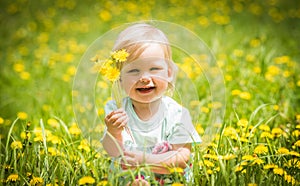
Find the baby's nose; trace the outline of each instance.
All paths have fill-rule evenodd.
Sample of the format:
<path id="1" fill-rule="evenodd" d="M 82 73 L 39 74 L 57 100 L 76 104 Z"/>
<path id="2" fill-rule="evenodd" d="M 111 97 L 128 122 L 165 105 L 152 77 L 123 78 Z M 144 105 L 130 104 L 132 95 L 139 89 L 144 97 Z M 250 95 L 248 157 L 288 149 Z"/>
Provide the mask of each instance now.
<path id="1" fill-rule="evenodd" d="M 149 76 L 143 76 L 140 78 L 140 82 L 145 83 L 149 83 L 151 81 L 151 77 Z"/>

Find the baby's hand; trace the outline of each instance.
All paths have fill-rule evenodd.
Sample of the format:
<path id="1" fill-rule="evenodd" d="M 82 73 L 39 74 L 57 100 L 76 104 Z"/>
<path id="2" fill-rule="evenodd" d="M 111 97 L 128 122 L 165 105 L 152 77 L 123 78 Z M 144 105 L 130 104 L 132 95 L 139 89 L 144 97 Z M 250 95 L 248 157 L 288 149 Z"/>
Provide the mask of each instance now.
<path id="1" fill-rule="evenodd" d="M 114 111 L 113 111 L 105 117 L 105 123 L 107 127 L 107 131 L 113 135 L 113 136 L 120 135 L 123 129 L 126 125 L 129 119 L 125 111 L 121 108 Z"/>
<path id="2" fill-rule="evenodd" d="M 164 142 L 158 143 L 156 144 L 152 151 L 152 154 L 159 154 L 164 153 L 168 151 L 172 150 L 172 146 L 166 141 L 162 141 Z"/>

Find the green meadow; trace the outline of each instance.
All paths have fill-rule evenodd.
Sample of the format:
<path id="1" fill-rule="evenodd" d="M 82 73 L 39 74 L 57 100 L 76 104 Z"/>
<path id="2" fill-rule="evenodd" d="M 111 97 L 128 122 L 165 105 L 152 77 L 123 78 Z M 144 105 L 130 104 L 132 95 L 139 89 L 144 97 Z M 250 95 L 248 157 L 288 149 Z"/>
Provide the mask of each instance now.
<path id="1" fill-rule="evenodd" d="M 86 75 L 81 68 L 83 61 L 91 55 L 86 52 L 101 41 L 101 37 L 126 24 L 136 22 L 147 21 L 180 27 L 179 31 L 170 29 L 170 40 L 184 35 L 181 29 L 193 34 L 208 49 L 209 53 L 194 52 L 192 46 L 196 43 L 183 41 L 173 49 L 173 60 L 178 64 L 179 70 L 174 97 L 190 110 L 197 130 L 206 143 L 193 145 L 192 174 L 190 182 L 184 178 L 182 168 L 170 167 L 171 175 L 164 180 L 165 185 L 242 185 L 250 186 L 269 185 L 300 185 L 300 179 L 300 5 L 300 1 L 284 0 L 223 0 L 214 1 L 194 0 L 188 1 L 178 0 L 154 1 L 130 0 L 124 1 L 108 0 L 88 1 L 64 0 L 42 1 L 18 0 L 12 1 L 0 0 L 0 59 L 0 185 L 124 185 L 124 178 L 132 178 L 141 173 L 145 174 L 148 181 L 153 185 L 159 185 L 147 166 L 131 171 L 120 172 L 118 163 L 111 164 L 111 159 L 102 148 L 100 141 L 104 128 L 104 105 L 111 97 L 111 83 L 93 71 L 93 81 L 85 79 Z M 97 51 L 107 56 L 114 41 L 110 39 L 107 44 L 103 42 Z M 208 65 L 208 58 L 213 61 L 213 65 Z M 217 112 L 219 121 L 213 120 Z M 191 50 L 183 52 L 186 47 Z"/>

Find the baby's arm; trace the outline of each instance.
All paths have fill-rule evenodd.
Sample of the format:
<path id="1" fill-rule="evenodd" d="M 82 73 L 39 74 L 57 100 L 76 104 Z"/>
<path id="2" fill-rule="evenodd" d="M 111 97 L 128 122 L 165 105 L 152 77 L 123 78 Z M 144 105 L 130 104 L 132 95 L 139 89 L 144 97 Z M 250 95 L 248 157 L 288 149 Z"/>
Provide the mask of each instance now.
<path id="1" fill-rule="evenodd" d="M 180 167 L 184 169 L 187 165 L 187 163 L 189 160 L 191 152 L 191 146 L 190 144 L 180 145 L 182 144 L 176 145 L 172 144 L 172 150 L 161 154 L 146 154 L 140 151 L 136 151 L 134 152 L 130 151 L 125 151 L 124 154 L 124 163 L 130 166 L 136 167 L 135 166 L 144 164 L 152 166 L 153 168 L 152 167 L 153 172 L 163 174 L 168 174 L 169 172 L 168 167 Z M 127 167 L 130 168 L 132 167 Z"/>
<path id="2" fill-rule="evenodd" d="M 125 127 L 128 121 L 128 117 L 126 113 L 123 109 L 120 109 L 113 111 L 105 117 L 105 122 L 107 129 L 107 130 L 102 140 L 102 143 L 104 148 L 110 156 L 115 157 L 117 157 L 121 155 L 123 150 L 123 146 L 122 141 L 123 143 L 122 134 L 123 128 Z"/>

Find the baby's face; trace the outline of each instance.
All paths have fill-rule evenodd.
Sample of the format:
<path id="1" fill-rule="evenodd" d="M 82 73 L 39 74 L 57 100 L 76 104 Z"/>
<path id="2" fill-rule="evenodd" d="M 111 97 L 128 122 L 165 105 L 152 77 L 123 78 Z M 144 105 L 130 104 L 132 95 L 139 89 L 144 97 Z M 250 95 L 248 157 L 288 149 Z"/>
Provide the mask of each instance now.
<path id="1" fill-rule="evenodd" d="M 139 58 L 127 64 L 125 64 L 121 72 L 121 83 L 123 88 L 130 98 L 138 102 L 145 103 L 149 103 L 154 101 L 160 98 L 168 88 L 168 84 L 171 80 L 171 73 L 168 67 L 164 54 L 162 47 L 158 44 L 152 44 L 146 48 Z"/>

